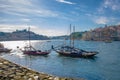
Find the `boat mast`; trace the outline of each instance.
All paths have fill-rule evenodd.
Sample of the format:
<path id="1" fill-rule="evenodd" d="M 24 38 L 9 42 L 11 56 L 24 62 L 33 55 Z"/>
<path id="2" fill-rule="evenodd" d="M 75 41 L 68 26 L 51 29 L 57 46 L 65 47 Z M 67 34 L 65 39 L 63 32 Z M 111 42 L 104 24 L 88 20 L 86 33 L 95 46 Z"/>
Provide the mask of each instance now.
<path id="1" fill-rule="evenodd" d="M 74 37 L 75 30 L 75 26 L 73 26 L 73 34 L 72 38 L 73 40 L 72 44 L 73 44 L 72 46 L 74 47 L 74 40 L 75 36 Z"/>
<path id="2" fill-rule="evenodd" d="M 30 36 L 30 27 L 28 28 L 29 38 L 29 45 L 31 51 L 31 47 Z"/>
<path id="3" fill-rule="evenodd" d="M 70 26 L 70 46 L 72 46 L 71 43 L 71 23 Z"/>

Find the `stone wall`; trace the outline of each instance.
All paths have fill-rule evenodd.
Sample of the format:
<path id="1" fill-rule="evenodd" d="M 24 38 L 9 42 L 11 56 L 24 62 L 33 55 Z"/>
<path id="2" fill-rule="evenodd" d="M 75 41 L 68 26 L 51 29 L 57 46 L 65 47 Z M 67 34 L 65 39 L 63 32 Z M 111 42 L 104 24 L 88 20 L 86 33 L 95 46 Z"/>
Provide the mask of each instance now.
<path id="1" fill-rule="evenodd" d="M 0 80 L 85 80 L 83 79 L 76 79 L 66 78 L 62 78 L 55 76 L 49 75 L 44 73 L 40 73 L 27 68 L 19 65 L 11 62 L 0 57 Z"/>

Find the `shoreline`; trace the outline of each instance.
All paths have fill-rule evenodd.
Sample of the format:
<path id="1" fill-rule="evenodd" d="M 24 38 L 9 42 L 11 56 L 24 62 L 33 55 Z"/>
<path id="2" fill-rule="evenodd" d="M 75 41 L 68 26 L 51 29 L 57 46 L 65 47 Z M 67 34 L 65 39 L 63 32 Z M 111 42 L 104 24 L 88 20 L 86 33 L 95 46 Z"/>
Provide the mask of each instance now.
<path id="1" fill-rule="evenodd" d="M 61 77 L 51 75 L 40 72 L 35 71 L 31 69 L 20 65 L 12 62 L 3 58 L 0 57 L 0 80 L 85 80 L 81 78 L 82 79 L 75 79 L 71 78 Z"/>

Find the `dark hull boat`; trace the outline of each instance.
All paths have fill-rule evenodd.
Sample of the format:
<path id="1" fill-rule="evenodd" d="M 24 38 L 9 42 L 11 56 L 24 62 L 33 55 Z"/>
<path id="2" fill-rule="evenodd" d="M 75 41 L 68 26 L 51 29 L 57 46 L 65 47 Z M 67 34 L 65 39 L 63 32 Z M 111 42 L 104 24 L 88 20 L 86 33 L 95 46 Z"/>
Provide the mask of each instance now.
<path id="1" fill-rule="evenodd" d="M 49 52 L 45 52 L 37 51 L 23 51 L 24 54 L 33 55 L 45 55 L 49 54 Z"/>
<path id="2" fill-rule="evenodd" d="M 70 46 L 66 46 L 66 45 L 58 47 L 55 47 L 55 49 L 52 45 L 52 47 L 55 51 L 61 55 L 71 57 L 82 57 L 87 58 L 92 57 L 97 54 L 98 54 L 98 52 L 92 51 L 87 51 L 80 49 L 74 47 L 74 36 L 71 36 L 71 34 L 70 35 Z M 70 26 L 70 33 L 71 33 L 71 24 Z M 75 27 L 73 27 L 74 33 L 75 31 Z"/>
<path id="3" fill-rule="evenodd" d="M 55 49 L 54 50 L 61 55 L 71 57 L 82 57 L 87 58 L 92 57 L 97 54 L 98 54 L 98 52 L 92 51 L 86 51 L 82 50 L 72 47 L 66 46 L 62 46 L 62 47 Z"/>
<path id="4" fill-rule="evenodd" d="M 0 45 L 0 53 L 4 52 L 7 53 L 11 51 L 12 49 L 5 48 L 3 44 L 1 42 Z"/>
<path id="5" fill-rule="evenodd" d="M 95 55 L 96 55 L 97 52 L 93 52 L 81 53 L 73 53 L 75 52 L 71 53 L 67 52 L 55 51 L 61 55 L 71 57 L 85 57 L 83 58 L 87 57 L 85 58 L 92 57 Z"/>
<path id="6" fill-rule="evenodd" d="M 1 48 L 0 49 L 0 53 L 5 52 L 7 53 L 11 51 L 13 49 Z"/>
<path id="7" fill-rule="evenodd" d="M 21 51 L 25 54 L 32 55 L 47 55 L 51 52 L 49 51 L 45 51 L 37 50 L 31 46 L 29 47 L 24 47 L 24 50 Z"/>
<path id="8" fill-rule="evenodd" d="M 36 50 L 32 45 L 31 47 L 30 36 L 30 27 L 29 29 L 29 46 L 25 46 L 24 49 L 25 50 L 21 50 L 24 54 L 31 55 L 47 55 L 51 52 L 46 50 L 47 51 Z"/>

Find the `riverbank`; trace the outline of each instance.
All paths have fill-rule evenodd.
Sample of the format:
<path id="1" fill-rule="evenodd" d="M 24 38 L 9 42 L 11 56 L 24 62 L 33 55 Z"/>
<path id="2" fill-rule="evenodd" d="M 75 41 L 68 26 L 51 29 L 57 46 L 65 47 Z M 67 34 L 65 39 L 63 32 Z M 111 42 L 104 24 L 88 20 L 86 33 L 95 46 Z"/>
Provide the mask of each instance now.
<path id="1" fill-rule="evenodd" d="M 49 75 L 44 73 L 40 73 L 27 68 L 19 65 L 11 62 L 0 57 L 0 80 L 84 80 L 82 79 L 78 79 L 66 78 L 62 78 L 55 76 Z"/>

